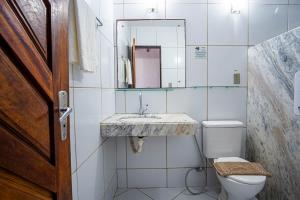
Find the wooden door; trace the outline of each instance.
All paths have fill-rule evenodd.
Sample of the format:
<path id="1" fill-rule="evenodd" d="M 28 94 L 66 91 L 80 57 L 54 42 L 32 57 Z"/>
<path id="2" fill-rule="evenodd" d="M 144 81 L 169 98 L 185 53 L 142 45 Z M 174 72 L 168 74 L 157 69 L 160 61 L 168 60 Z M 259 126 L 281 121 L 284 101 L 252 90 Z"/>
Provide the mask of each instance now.
<path id="1" fill-rule="evenodd" d="M 66 200 L 71 199 L 71 182 L 69 140 L 61 141 L 58 104 L 58 91 L 63 90 L 68 91 L 68 30 L 67 26 L 68 20 L 68 0 L 0 0 L 0 30 L 1 34 L 0 41 L 1 46 L 0 53 L 0 199 L 20 199 L 24 200 L 43 199 L 55 199 Z"/>

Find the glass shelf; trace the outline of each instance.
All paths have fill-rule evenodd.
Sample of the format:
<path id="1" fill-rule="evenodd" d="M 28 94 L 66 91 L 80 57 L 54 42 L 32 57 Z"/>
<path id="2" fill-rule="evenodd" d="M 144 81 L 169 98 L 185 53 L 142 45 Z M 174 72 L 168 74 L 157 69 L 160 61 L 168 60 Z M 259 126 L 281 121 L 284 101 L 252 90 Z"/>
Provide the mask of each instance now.
<path id="1" fill-rule="evenodd" d="M 193 89 L 202 88 L 247 88 L 247 86 L 196 86 L 192 87 L 187 87 L 171 88 L 117 88 L 114 90 L 119 91 L 168 91 L 184 89 L 191 89 L 195 88 Z"/>

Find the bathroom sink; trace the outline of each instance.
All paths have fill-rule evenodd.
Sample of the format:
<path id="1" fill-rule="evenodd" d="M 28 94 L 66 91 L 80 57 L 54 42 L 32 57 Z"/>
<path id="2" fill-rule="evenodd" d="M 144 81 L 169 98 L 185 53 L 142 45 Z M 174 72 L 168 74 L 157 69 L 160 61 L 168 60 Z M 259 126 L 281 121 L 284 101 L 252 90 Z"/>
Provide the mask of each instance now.
<path id="1" fill-rule="evenodd" d="M 121 122 L 136 123 L 145 123 L 150 122 L 148 123 L 155 122 L 159 122 L 162 118 L 160 116 L 152 115 L 139 115 L 135 116 L 128 116 L 121 118 L 120 119 Z"/>
<path id="2" fill-rule="evenodd" d="M 100 123 L 101 135 L 106 137 L 119 136 L 155 136 L 178 135 L 194 135 L 197 131 L 199 125 L 198 122 L 187 115 L 182 113 L 178 114 L 148 114 L 144 115 L 134 114 L 116 114 L 104 120 Z"/>

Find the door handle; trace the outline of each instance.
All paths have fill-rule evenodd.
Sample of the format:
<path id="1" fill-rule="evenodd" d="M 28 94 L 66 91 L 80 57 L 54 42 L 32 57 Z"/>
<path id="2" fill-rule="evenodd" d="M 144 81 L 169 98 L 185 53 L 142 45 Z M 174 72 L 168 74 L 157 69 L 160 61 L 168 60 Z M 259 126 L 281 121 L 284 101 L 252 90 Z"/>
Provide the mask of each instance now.
<path id="1" fill-rule="evenodd" d="M 66 120 L 66 119 L 72 112 L 72 108 L 70 107 L 66 107 L 68 108 L 64 108 L 60 109 L 60 111 L 61 115 L 59 119 L 61 123 L 62 122 L 65 120 Z"/>
<path id="2" fill-rule="evenodd" d="M 67 91 L 62 90 L 61 92 L 60 90 L 58 94 L 59 98 L 59 106 L 60 118 L 59 118 L 61 130 L 61 140 L 63 141 L 67 139 L 67 127 L 68 119 L 67 121 L 68 116 L 72 113 L 72 108 L 70 107 L 68 107 L 68 95 Z"/>

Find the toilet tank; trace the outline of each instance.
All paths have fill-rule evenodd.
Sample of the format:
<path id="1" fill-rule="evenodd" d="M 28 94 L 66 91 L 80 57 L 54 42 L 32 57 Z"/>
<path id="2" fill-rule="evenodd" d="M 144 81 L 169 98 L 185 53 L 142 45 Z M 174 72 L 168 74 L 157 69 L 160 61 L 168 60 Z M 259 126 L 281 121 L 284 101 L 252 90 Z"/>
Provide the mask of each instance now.
<path id="1" fill-rule="evenodd" d="M 204 155 L 208 158 L 233 157 L 239 157 L 241 153 L 242 137 L 243 123 L 239 121 L 202 121 L 203 133 L 203 151 Z"/>

